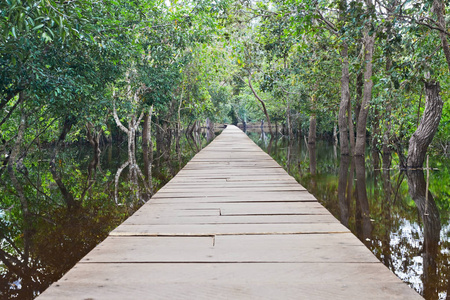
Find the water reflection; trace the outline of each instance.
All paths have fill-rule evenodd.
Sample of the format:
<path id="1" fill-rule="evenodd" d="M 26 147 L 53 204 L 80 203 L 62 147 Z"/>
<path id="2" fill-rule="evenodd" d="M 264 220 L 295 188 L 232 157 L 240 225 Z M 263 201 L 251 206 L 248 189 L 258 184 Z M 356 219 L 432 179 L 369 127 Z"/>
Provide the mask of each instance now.
<path id="1" fill-rule="evenodd" d="M 426 183 L 423 171 L 421 170 L 410 170 L 407 172 L 409 192 L 416 205 L 422 221 L 423 223 L 423 252 L 422 256 L 423 260 L 423 272 L 422 279 L 424 288 L 423 292 L 425 299 L 437 299 L 438 295 L 438 288 L 435 283 L 439 280 L 437 270 L 437 264 L 438 248 L 440 237 L 440 231 L 441 227 L 438 209 L 431 193 L 426 191 Z"/>
<path id="2" fill-rule="evenodd" d="M 32 299 L 53 282 L 57 280 L 145 201 L 150 197 L 150 184 L 153 192 L 169 181 L 191 158 L 198 151 L 206 145 L 205 133 L 196 132 L 191 136 L 180 136 L 179 147 L 172 147 L 174 140 L 166 136 L 160 137 L 164 144 L 159 145 L 154 158 L 152 149 L 136 149 L 135 154 L 131 156 L 126 144 L 104 145 L 100 147 L 94 142 L 94 146 L 80 145 L 61 147 L 54 166 L 62 183 L 72 198 L 80 204 L 76 207 L 68 205 L 61 195 L 61 186 L 52 179 L 49 162 L 54 154 L 51 148 L 30 154 L 30 162 L 23 162 L 26 166 L 26 173 L 17 172 L 26 198 L 27 208 L 17 203 L 17 193 L 12 189 L 8 177 L 2 176 L 8 180 L 0 184 L 0 282 L 0 299 Z M 215 135 L 208 135 L 211 140 Z"/>
<path id="3" fill-rule="evenodd" d="M 450 230 L 449 221 L 450 195 L 448 187 L 450 182 L 450 174 L 447 161 L 435 157 L 433 163 L 439 167 L 439 171 L 433 171 L 430 177 L 430 192 L 426 198 L 426 181 L 422 171 L 404 173 L 398 170 L 399 161 L 396 155 L 374 153 L 370 153 L 365 157 L 356 158 L 341 156 L 332 144 L 319 140 L 314 144 L 310 145 L 302 139 L 292 141 L 279 137 L 274 139 L 271 151 L 271 156 L 314 195 L 337 218 L 365 243 L 368 248 L 389 268 L 399 277 L 427 299 L 450 299 L 449 286 Z M 262 138 L 263 134 L 259 132 L 248 134 L 259 146 L 267 151 L 268 143 Z"/>
<path id="4" fill-rule="evenodd" d="M 371 240 L 372 232 L 372 224 L 370 218 L 370 211 L 366 185 L 366 177 L 365 173 L 366 169 L 365 164 L 365 157 L 359 156 L 354 157 L 356 180 L 356 206 L 355 223 L 356 235 L 363 241 L 367 242 Z"/>
<path id="5" fill-rule="evenodd" d="M 342 156 L 341 158 L 339 170 L 338 189 L 337 188 L 338 197 L 338 201 L 340 209 L 340 220 L 342 224 L 348 227 L 349 223 L 350 202 L 350 198 L 352 179 L 349 178 L 349 174 L 350 156 Z"/>

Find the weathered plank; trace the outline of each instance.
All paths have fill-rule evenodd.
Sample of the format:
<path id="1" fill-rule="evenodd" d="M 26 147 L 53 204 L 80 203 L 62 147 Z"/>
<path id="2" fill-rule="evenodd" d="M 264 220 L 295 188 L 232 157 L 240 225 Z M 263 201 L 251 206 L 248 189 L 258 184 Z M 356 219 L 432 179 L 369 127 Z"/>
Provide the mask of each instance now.
<path id="1" fill-rule="evenodd" d="M 286 224 L 280 223 L 256 224 L 247 223 L 245 224 L 176 224 L 164 225 L 154 224 L 144 225 L 140 224 L 134 225 L 122 225 L 110 233 L 111 236 L 203 236 L 226 235 L 277 235 L 295 234 L 334 233 L 350 232 L 349 230 L 341 224 L 335 222 L 333 223 L 300 223 L 296 224 L 290 223 Z"/>
<path id="2" fill-rule="evenodd" d="M 73 269 L 41 295 L 39 299 L 246 299 L 421 299 L 419 295 L 403 283 L 377 260 L 375 256 L 346 228 L 342 225 L 309 193 L 237 128 L 231 126 L 192 159 L 190 163 L 146 204 L 120 226 L 111 232 L 109 237 L 82 259 Z"/>
<path id="3" fill-rule="evenodd" d="M 187 216 L 178 216 L 174 218 L 173 216 L 160 216 L 153 218 L 148 217 L 145 213 L 137 213 L 125 221 L 122 225 L 159 225 L 182 224 L 303 224 L 320 223 L 318 224 L 331 223 L 336 223 L 336 218 L 329 214 L 321 215 L 246 215 L 224 216 L 217 215 Z"/>
<path id="4" fill-rule="evenodd" d="M 361 243 L 347 232 L 336 234 L 305 234 L 283 235 L 252 235 L 246 236 L 238 235 L 207 237 L 109 237 L 81 261 L 85 263 L 92 262 L 114 263 L 137 262 L 147 263 L 154 262 L 218 262 L 222 263 L 229 262 L 272 262 L 287 263 L 291 262 L 344 263 L 378 263 L 376 257 Z"/>
<path id="5" fill-rule="evenodd" d="M 381 264 L 377 263 L 346 264 L 342 263 L 218 263 L 148 263 L 104 264 L 90 263 L 88 264 L 79 264 L 66 275 L 65 279 L 52 286 L 40 299 L 89 299 L 104 300 L 141 299 L 145 300 L 190 299 L 203 300 L 220 299 L 255 299 L 259 300 L 272 299 L 309 299 L 313 300 L 334 299 L 338 300 L 359 299 L 420 299 L 419 295 L 404 284 Z"/>

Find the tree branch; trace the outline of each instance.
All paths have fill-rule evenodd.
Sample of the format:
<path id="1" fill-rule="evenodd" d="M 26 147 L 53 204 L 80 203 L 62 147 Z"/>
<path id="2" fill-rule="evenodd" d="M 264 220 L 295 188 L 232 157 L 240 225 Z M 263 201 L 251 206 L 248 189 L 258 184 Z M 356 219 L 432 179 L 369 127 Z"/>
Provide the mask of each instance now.
<path id="1" fill-rule="evenodd" d="M 19 98 L 12 108 L 10 110 L 6 116 L 4 117 L 0 123 L 0 126 L 4 124 L 8 119 L 20 103 L 23 102 L 23 101 L 25 97 L 19 97 Z"/>
<path id="2" fill-rule="evenodd" d="M 129 130 L 122 124 L 117 114 L 116 106 L 115 105 L 115 101 L 113 101 L 113 116 L 116 123 L 119 128 L 126 133 L 129 134 Z"/>
<path id="3" fill-rule="evenodd" d="M 265 103 L 257 94 L 253 87 L 251 82 L 252 78 L 252 74 L 251 74 L 250 70 L 247 70 L 249 75 L 248 78 L 248 82 L 250 89 L 251 87 L 252 92 L 257 99 L 261 104 L 263 108 L 264 113 L 266 117 L 269 128 L 269 133 L 270 131 L 271 136 L 273 136 L 271 124 L 269 116 L 266 108 Z"/>

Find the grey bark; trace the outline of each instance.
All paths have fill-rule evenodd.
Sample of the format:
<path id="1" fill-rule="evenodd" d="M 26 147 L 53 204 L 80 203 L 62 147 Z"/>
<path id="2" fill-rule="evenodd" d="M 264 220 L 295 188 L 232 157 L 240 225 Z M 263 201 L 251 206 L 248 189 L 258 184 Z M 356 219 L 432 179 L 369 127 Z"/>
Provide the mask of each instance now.
<path id="1" fill-rule="evenodd" d="M 153 106 L 151 106 L 148 111 L 144 113 L 144 120 L 142 136 L 143 159 L 144 163 L 144 173 L 146 181 L 151 193 L 152 193 L 152 174 L 153 152 L 153 145 L 151 137 L 151 121 L 153 110 Z"/>
<path id="2" fill-rule="evenodd" d="M 316 132 L 317 124 L 316 115 L 314 114 L 313 113 L 310 117 L 310 122 L 308 138 L 308 144 L 315 144 L 316 142 Z"/>
<path id="3" fill-rule="evenodd" d="M 364 82 L 364 93 L 359 114 L 357 125 L 357 130 L 355 148 L 355 156 L 363 156 L 365 153 L 366 135 L 366 131 L 367 121 L 372 93 L 373 82 L 372 79 L 373 68 L 372 61 L 374 48 L 375 38 L 375 32 L 371 36 L 366 32 L 364 40 L 365 50 L 365 54 L 364 59 L 365 59 Z"/>
<path id="4" fill-rule="evenodd" d="M 347 113 L 350 99 L 349 82 L 349 73 L 348 50 L 348 45 L 344 42 L 342 46 L 341 54 L 342 60 L 341 90 L 341 100 L 340 104 L 338 120 L 340 139 L 340 145 L 341 155 L 349 155 L 350 152 L 349 147 L 348 127 L 347 124 L 348 120 Z"/>
<path id="5" fill-rule="evenodd" d="M 428 147 L 432 141 L 435 134 L 438 128 L 442 114 L 443 104 L 440 94 L 440 86 L 438 81 L 425 82 L 425 107 L 420 124 L 417 129 L 410 138 L 407 159 L 407 168 L 422 168 Z"/>
<path id="6" fill-rule="evenodd" d="M 269 131 L 272 137 L 273 135 L 270 119 L 269 115 L 267 111 L 265 103 L 258 95 L 254 89 L 251 82 L 252 80 L 252 75 L 249 71 L 248 82 L 250 89 L 251 87 L 252 92 L 257 99 L 261 104 L 263 109 L 263 111 L 266 117 L 267 123 L 269 127 Z"/>
<path id="7" fill-rule="evenodd" d="M 450 50 L 448 41 L 447 36 L 444 32 L 443 31 L 447 31 L 446 29 L 445 14 L 445 5 L 443 1 L 439 0 L 434 0 L 432 8 L 434 13 L 435 13 L 437 18 L 437 22 L 439 26 L 442 31 L 439 31 L 439 35 L 440 37 L 443 50 L 448 65 L 449 71 L 450 69 Z"/>

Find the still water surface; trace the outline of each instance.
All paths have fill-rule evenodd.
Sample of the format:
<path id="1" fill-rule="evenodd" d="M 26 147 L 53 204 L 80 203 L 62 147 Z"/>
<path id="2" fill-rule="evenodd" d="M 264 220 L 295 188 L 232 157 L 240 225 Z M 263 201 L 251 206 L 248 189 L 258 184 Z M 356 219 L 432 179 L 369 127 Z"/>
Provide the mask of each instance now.
<path id="1" fill-rule="evenodd" d="M 355 234 L 380 260 L 400 278 L 427 299 L 431 300 L 442 299 L 450 299 L 450 270 L 449 266 L 450 250 L 450 227 L 449 223 L 450 187 L 449 159 L 430 157 L 430 167 L 437 169 L 430 171 L 429 187 L 430 195 L 426 198 L 426 174 L 422 171 L 400 172 L 396 156 L 383 156 L 377 153 L 369 153 L 363 158 L 340 157 L 338 148 L 328 142 L 318 141 L 316 145 L 308 145 L 303 139 L 291 141 L 281 137 L 275 138 L 271 141 L 264 133 L 247 133 L 253 141 L 272 156 L 292 176 L 318 199 L 329 211 Z"/>

